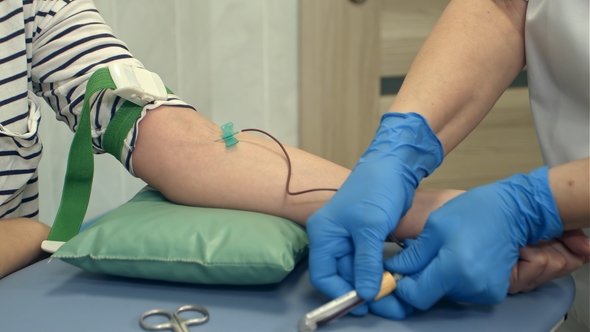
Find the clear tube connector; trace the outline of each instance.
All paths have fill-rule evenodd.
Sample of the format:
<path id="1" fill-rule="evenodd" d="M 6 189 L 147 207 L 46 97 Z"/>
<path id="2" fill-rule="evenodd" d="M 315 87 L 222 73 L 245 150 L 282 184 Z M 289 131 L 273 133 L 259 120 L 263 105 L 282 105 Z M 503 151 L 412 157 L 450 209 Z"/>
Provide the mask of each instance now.
<path id="1" fill-rule="evenodd" d="M 357 292 L 354 290 L 343 295 L 308 313 L 300 319 L 298 326 L 299 332 L 311 332 L 348 313 L 364 303 L 366 302 L 358 296 Z M 396 284 L 403 276 L 399 274 L 390 275 L 387 271 L 384 275 L 384 279 L 381 288 L 381 290 L 375 299 L 377 300 L 395 290 Z"/>

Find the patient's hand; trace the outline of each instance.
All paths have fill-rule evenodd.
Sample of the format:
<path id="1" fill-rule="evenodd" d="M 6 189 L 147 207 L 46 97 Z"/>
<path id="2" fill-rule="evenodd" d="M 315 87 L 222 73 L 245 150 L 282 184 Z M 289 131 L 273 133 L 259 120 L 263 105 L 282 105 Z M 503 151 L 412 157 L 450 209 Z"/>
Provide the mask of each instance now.
<path id="1" fill-rule="evenodd" d="M 530 245 L 520 249 L 520 259 L 513 268 L 509 293 L 514 294 L 520 292 L 528 292 L 549 281 L 567 275 L 589 261 L 590 257 L 590 245 L 587 240 L 587 238 L 581 230 L 574 230 L 572 231 L 566 231 L 559 239 L 555 239 L 548 241 L 542 241 L 535 245 Z"/>
<path id="2" fill-rule="evenodd" d="M 50 228 L 46 225 L 33 219 L 25 218 L 16 218 L 14 219 L 8 219 L 0 220 L 0 279 L 13 272 L 37 261 L 49 255 L 41 251 L 41 242 L 47 238 Z"/>

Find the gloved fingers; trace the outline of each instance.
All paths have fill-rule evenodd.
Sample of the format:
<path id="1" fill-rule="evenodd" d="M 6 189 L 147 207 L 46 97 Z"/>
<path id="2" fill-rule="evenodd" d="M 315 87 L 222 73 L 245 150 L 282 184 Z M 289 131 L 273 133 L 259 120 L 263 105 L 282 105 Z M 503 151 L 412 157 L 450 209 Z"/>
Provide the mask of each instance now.
<path id="1" fill-rule="evenodd" d="M 396 271 L 391 268 L 392 264 L 393 257 L 392 257 L 385 260 L 384 265 L 385 270 L 386 270 L 392 273 L 397 273 L 397 271 Z M 404 246 L 404 250 L 408 249 L 409 248 L 416 243 L 416 239 L 405 239 L 403 242 Z M 411 278 L 415 280 L 417 280 L 422 272 L 417 272 L 419 273 L 405 275 L 405 277 Z"/>
<path id="2" fill-rule="evenodd" d="M 352 290 L 354 287 L 338 274 L 338 259 L 345 256 L 350 255 L 354 252 L 350 239 L 342 238 L 333 240 L 328 247 L 324 244 L 327 242 L 319 242 L 314 245 L 316 250 L 310 250 L 309 259 L 309 265 L 310 281 L 318 290 L 331 298 L 336 298 Z M 312 245 L 310 241 L 310 246 Z"/>
<path id="3" fill-rule="evenodd" d="M 369 310 L 373 313 L 379 316 L 394 320 L 400 320 L 404 319 L 412 314 L 414 310 L 412 306 L 398 299 L 393 295 L 391 294 L 384 297 L 377 301 L 369 303 Z"/>
<path id="4" fill-rule="evenodd" d="M 361 305 L 350 312 L 351 315 L 356 316 L 360 316 L 360 317 L 364 316 L 369 312 L 369 308 L 368 304 L 364 303 L 366 304 Z"/>
<path id="5" fill-rule="evenodd" d="M 415 280 L 406 276 L 400 280 L 394 293 L 399 299 L 421 310 L 426 310 L 447 294 L 450 287 L 456 279 L 451 275 L 447 275 L 444 270 L 444 263 L 437 257 L 422 271 L 420 277 Z"/>
<path id="6" fill-rule="evenodd" d="M 350 285 L 354 285 L 353 268 L 354 256 L 351 254 L 345 256 L 338 259 L 337 263 L 338 275 L 343 279 Z M 353 315 L 358 316 L 363 316 L 367 314 L 369 310 L 368 304 L 364 304 L 349 312 Z"/>
<path id="7" fill-rule="evenodd" d="M 408 239 L 410 238 L 403 240 L 404 248 L 404 249 L 408 249 L 409 248 L 414 244 L 415 244 L 416 240 L 414 239 Z"/>
<path id="8" fill-rule="evenodd" d="M 337 260 L 337 267 L 338 275 L 340 276 L 347 282 L 351 285 L 354 285 L 354 273 L 353 269 L 354 257 L 353 253 L 342 257 Z"/>
<path id="9" fill-rule="evenodd" d="M 354 283 L 353 276 L 352 272 L 353 268 L 352 266 L 353 260 L 352 254 L 339 260 L 339 274 L 345 281 L 351 285 L 355 284 Z M 369 307 L 367 303 L 364 303 L 350 312 L 351 315 L 358 316 L 365 316 L 369 311 Z M 345 266 L 341 271 L 340 266 Z M 342 271 L 348 271 L 346 272 L 340 272 Z"/>
<path id="10" fill-rule="evenodd" d="M 500 303 L 505 299 L 508 293 L 509 283 L 508 279 L 494 284 L 488 285 L 484 291 L 478 293 L 472 292 L 464 295 L 460 292 L 456 294 L 450 294 L 446 297 L 451 301 L 456 302 L 465 302 L 478 305 L 492 305 Z"/>
<path id="11" fill-rule="evenodd" d="M 359 296 L 366 301 L 371 301 L 377 294 L 380 288 L 384 269 L 383 264 L 383 248 L 385 236 L 381 234 L 378 234 L 371 229 L 363 229 L 360 234 L 354 237 L 355 241 L 355 257 L 354 268 L 355 288 Z"/>
<path id="12" fill-rule="evenodd" d="M 424 269 L 436 256 L 440 248 L 440 238 L 428 228 L 426 228 L 416 241 L 408 241 L 411 245 L 403 250 L 395 256 L 385 262 L 385 269 L 406 275 L 410 275 L 415 274 Z"/>
<path id="13" fill-rule="evenodd" d="M 334 274 L 321 277 L 313 277 L 311 273 L 311 267 L 310 270 L 310 281 L 314 287 L 327 296 L 333 299 L 353 290 L 353 287 L 344 279 L 340 276 L 335 273 Z"/>

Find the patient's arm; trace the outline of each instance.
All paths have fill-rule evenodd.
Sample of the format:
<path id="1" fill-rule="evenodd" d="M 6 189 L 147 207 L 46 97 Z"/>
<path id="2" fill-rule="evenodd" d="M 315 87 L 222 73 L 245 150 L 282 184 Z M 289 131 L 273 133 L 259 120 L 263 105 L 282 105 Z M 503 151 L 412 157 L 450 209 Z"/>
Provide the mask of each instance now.
<path id="1" fill-rule="evenodd" d="M 295 196 L 287 195 L 285 189 L 287 174 L 287 163 L 284 155 L 279 146 L 272 140 L 245 133 L 235 135 L 241 142 L 227 149 L 223 141 L 213 142 L 221 137 L 220 127 L 193 110 L 165 106 L 148 112 L 145 118 L 140 122 L 138 139 L 132 158 L 134 172 L 146 182 L 159 190 L 169 199 L 180 204 L 250 210 L 284 217 L 303 224 L 310 215 L 321 206 L 332 196 L 334 192 L 316 192 Z M 349 170 L 316 156 L 294 148 L 286 147 L 291 158 L 293 167 L 291 185 L 293 191 L 322 187 L 331 188 L 339 188 L 348 175 Z"/>
<path id="2" fill-rule="evenodd" d="M 232 148 L 226 148 L 223 142 L 214 142 L 221 134 L 219 127 L 195 112 L 184 108 L 162 107 L 151 111 L 140 124 L 140 133 L 133 159 L 135 170 L 146 182 L 162 191 L 169 199 L 184 204 L 251 210 L 282 216 L 304 225 L 307 218 L 334 194 L 329 191 L 310 193 L 291 197 L 285 193 L 287 166 L 283 153 L 274 141 L 245 134 L 238 135 L 241 142 Z M 48 237 L 49 227 L 32 219 L 19 218 L 0 221 L 0 278 L 44 257 L 39 244 Z M 295 191 L 319 187 L 339 188 L 348 175 L 349 170 L 298 149 L 287 147 L 293 163 L 293 175 L 291 189 Z M 407 236 L 416 237 L 423 226 L 428 205 L 433 209 L 447 199 L 447 191 L 417 190 L 414 211 L 399 224 L 397 238 L 402 239 Z"/>
<path id="3" fill-rule="evenodd" d="M 590 246 L 584 233 L 580 230 L 575 230 L 571 231 L 566 231 L 559 239 L 555 239 L 548 241 L 541 241 L 537 244 L 528 246 L 520 249 L 520 257 L 518 263 L 513 267 L 510 283 L 509 293 L 514 294 L 520 292 L 528 292 L 534 289 L 540 285 L 554 279 L 567 275 L 589 261 L 590 257 Z"/>
<path id="4" fill-rule="evenodd" d="M 149 112 L 140 123 L 138 140 L 133 155 L 133 167 L 136 174 L 171 200 L 179 204 L 249 210 L 284 217 L 304 225 L 308 217 L 332 197 L 333 191 L 313 192 L 295 196 L 287 195 L 285 188 L 288 170 L 286 158 L 278 145 L 272 140 L 245 133 L 235 135 L 241 142 L 227 149 L 223 141 L 215 142 L 222 135 L 219 127 L 198 113 L 189 109 L 164 106 Z M 292 162 L 291 191 L 297 191 L 315 188 L 339 188 L 349 174 L 350 170 L 299 149 L 286 146 Z M 400 222 L 395 234 L 399 239 L 418 236 L 430 211 L 462 191 L 452 190 L 428 190 L 418 189 L 413 207 L 406 218 Z"/>
<path id="5" fill-rule="evenodd" d="M 317 192 L 294 196 L 287 195 L 285 189 L 287 166 L 285 156 L 276 143 L 270 140 L 243 133 L 236 136 L 241 142 L 227 149 L 223 142 L 213 142 L 221 136 L 220 128 L 196 112 L 183 108 L 161 107 L 149 112 L 140 125 L 139 137 L 133 156 L 134 172 L 152 186 L 163 192 L 167 198 L 180 204 L 250 210 L 284 217 L 304 225 L 308 217 L 332 196 L 334 192 Z M 286 147 L 293 163 L 291 190 L 296 191 L 320 187 L 339 188 L 348 175 L 350 170 L 296 148 Z M 418 188 L 412 207 L 399 223 L 393 235 L 397 239 L 416 238 L 423 228 L 429 214 L 444 203 L 462 192 L 457 190 L 436 190 Z M 513 280 L 513 284 L 526 284 L 528 288 L 535 287 L 557 275 L 555 266 L 541 270 L 538 265 L 544 261 L 533 258 L 543 253 L 534 249 L 524 249 L 525 257 L 514 267 L 521 277 Z M 570 272 L 580 264 L 572 262 L 557 273 Z M 533 278 L 526 272 L 535 269 L 543 274 Z M 573 255 L 564 258 L 573 259 Z M 556 245 L 551 243 L 541 245 Z"/>
<path id="6" fill-rule="evenodd" d="M 24 218 L 9 219 L 0 220 L 0 278 L 1 278 L 46 256 L 41 250 L 41 242 L 47 238 L 49 231 L 49 227 L 42 223 L 32 219 Z"/>
<path id="7" fill-rule="evenodd" d="M 590 261 L 590 242 L 587 237 L 581 229 L 576 230 L 566 231 L 557 239 L 562 243 L 573 253 L 584 257 L 584 262 L 587 263 Z"/>

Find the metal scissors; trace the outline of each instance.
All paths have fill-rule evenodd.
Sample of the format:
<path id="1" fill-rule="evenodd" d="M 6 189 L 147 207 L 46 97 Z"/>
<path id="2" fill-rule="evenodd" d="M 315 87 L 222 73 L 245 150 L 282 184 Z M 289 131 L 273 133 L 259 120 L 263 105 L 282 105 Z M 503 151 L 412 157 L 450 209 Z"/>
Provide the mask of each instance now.
<path id="1" fill-rule="evenodd" d="M 209 313 L 205 308 L 195 305 L 185 305 L 178 308 L 172 314 L 168 311 L 159 309 L 150 310 L 144 313 L 140 318 L 140 325 L 146 330 L 171 330 L 174 332 L 190 332 L 188 328 L 189 325 L 198 325 L 207 322 L 209 318 Z M 145 318 L 155 315 L 160 315 L 167 316 L 170 320 L 166 323 L 155 325 L 149 325 L 145 323 Z M 193 311 L 201 313 L 204 315 L 203 317 L 187 319 L 183 319 L 179 317 L 179 314 L 185 311 Z"/>

